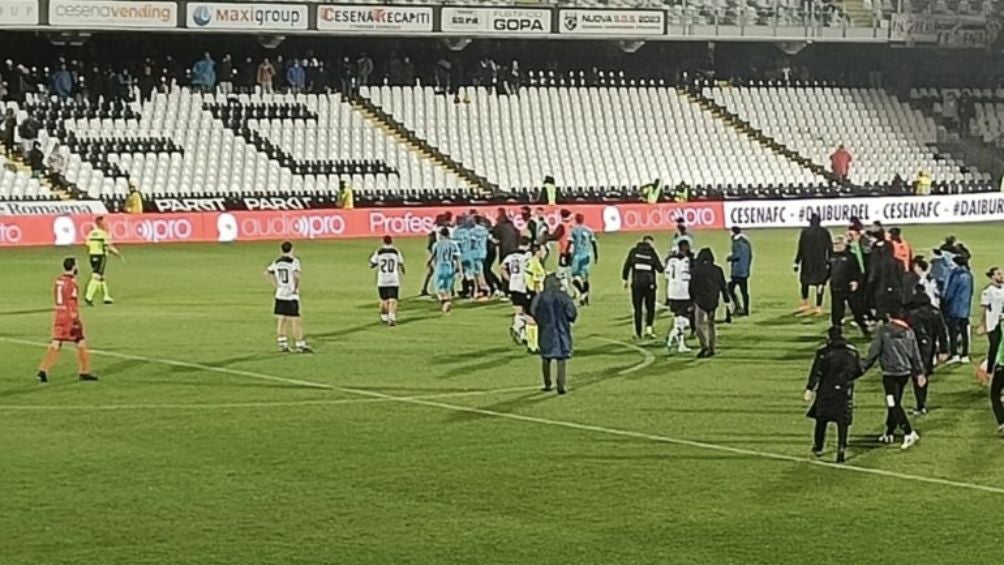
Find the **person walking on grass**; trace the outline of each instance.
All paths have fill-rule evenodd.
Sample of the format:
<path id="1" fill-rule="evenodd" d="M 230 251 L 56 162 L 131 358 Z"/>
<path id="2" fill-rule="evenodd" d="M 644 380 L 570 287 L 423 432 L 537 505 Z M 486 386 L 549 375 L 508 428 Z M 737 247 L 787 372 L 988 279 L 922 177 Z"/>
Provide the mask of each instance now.
<path id="1" fill-rule="evenodd" d="M 631 288 L 635 339 L 655 339 L 653 326 L 655 317 L 656 285 L 657 274 L 664 272 L 664 267 L 652 245 L 655 239 L 647 234 L 635 247 L 630 250 L 625 260 L 622 270 L 622 278 L 624 289 Z"/>
<path id="2" fill-rule="evenodd" d="M 901 448 L 907 449 L 914 445 L 921 437 L 912 427 L 906 413 L 902 406 L 902 396 L 907 383 L 914 377 L 920 387 L 926 387 L 927 382 L 922 359 L 915 335 L 899 309 L 895 309 L 890 315 L 889 320 L 878 329 L 872 342 L 866 359 L 862 362 L 861 373 L 865 374 L 877 361 L 881 367 L 887 412 L 885 432 L 879 438 L 879 443 L 890 444 L 895 441 L 895 432 L 901 428 L 905 436 Z"/>
<path id="3" fill-rule="evenodd" d="M 841 326 L 833 326 L 829 329 L 827 344 L 817 350 L 809 375 L 804 395 L 806 401 L 812 403 L 806 417 L 815 419 L 814 439 L 812 451 L 816 457 L 823 457 L 828 424 L 835 423 L 838 431 L 837 463 L 844 463 L 846 459 L 846 452 L 850 427 L 853 422 L 853 401 L 854 383 L 862 374 L 860 357 L 857 350 L 844 338 Z"/>
<path id="4" fill-rule="evenodd" d="M 731 252 L 726 261 L 730 264 L 730 279 L 728 285 L 729 294 L 735 307 L 735 315 L 739 317 L 748 316 L 750 308 L 750 301 L 748 281 L 751 275 L 751 266 L 753 258 L 752 244 L 739 226 L 734 226 L 732 230 L 731 245 Z M 741 293 L 742 301 L 740 306 L 740 296 L 736 294 L 737 287 Z"/>
<path id="5" fill-rule="evenodd" d="M 911 300 L 907 305 L 907 315 L 908 321 L 915 334 L 923 363 L 927 383 L 921 387 L 917 378 L 913 378 L 913 383 L 916 407 L 913 413 L 919 415 L 927 415 L 927 408 L 928 386 L 935 367 L 939 344 L 944 346 L 946 338 L 944 324 L 941 313 L 933 304 L 929 295 L 924 291 L 924 285 L 918 285 Z"/>
<path id="6" fill-rule="evenodd" d="M 947 326 L 950 357 L 949 363 L 969 363 L 970 333 L 969 322 L 973 292 L 973 277 L 969 267 L 968 258 L 962 254 L 952 257 L 956 266 L 949 275 L 942 301 L 942 308 Z"/>
<path id="7" fill-rule="evenodd" d="M 798 313 L 803 314 L 813 313 L 818 316 L 823 315 L 823 289 L 828 279 L 828 264 L 830 255 L 832 251 L 832 240 L 829 231 L 821 226 L 821 217 L 817 214 L 813 214 L 810 219 L 810 225 L 802 230 L 799 238 L 796 256 L 794 262 L 794 270 L 798 273 L 801 287 L 801 300 Z M 815 288 L 815 308 L 810 307 L 809 296 L 809 288 Z"/>
<path id="8" fill-rule="evenodd" d="M 695 322 L 696 330 L 701 346 L 697 358 L 709 358 L 715 356 L 717 352 L 717 338 L 715 314 L 719 304 L 719 295 L 728 307 L 731 305 L 728 288 L 725 282 L 723 270 L 716 264 L 712 250 L 708 248 L 702 248 L 698 254 L 693 269 L 690 282 L 690 293 L 695 306 Z"/>
<path id="9" fill-rule="evenodd" d="M 555 275 L 551 274 L 544 279 L 544 291 L 534 298 L 530 308 L 531 314 L 536 322 L 539 333 L 539 347 L 542 363 L 543 391 L 548 392 L 552 390 L 552 375 L 551 370 L 552 362 L 556 362 L 557 368 L 556 380 L 557 394 L 564 395 L 567 391 L 567 362 L 572 356 L 573 348 L 572 325 L 576 320 L 577 313 L 574 301 L 561 288 L 561 283 Z"/>
<path id="10" fill-rule="evenodd" d="M 834 241 L 832 254 L 829 260 L 829 273 L 831 297 L 831 325 L 842 327 L 847 305 L 850 306 L 854 321 L 866 339 L 871 338 L 864 315 L 864 308 L 859 299 L 858 291 L 863 283 L 864 276 L 859 267 L 860 263 L 848 249 L 844 236 L 838 236 Z"/>

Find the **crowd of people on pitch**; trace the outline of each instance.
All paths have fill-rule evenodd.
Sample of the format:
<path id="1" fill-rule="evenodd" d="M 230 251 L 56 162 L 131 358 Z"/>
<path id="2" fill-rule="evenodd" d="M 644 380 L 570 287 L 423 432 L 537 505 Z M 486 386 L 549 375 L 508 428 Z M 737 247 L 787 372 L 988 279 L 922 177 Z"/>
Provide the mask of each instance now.
<path id="1" fill-rule="evenodd" d="M 920 440 L 902 405 L 905 390 L 911 381 L 915 399 L 914 415 L 927 415 L 930 378 L 939 364 L 969 364 L 971 307 L 975 284 L 970 265 L 972 257 L 970 250 L 952 235 L 932 249 L 930 258 L 916 254 L 899 227 L 887 229 L 878 222 L 868 226 L 853 218 L 845 234 L 833 238 L 815 215 L 800 236 L 795 261 L 801 284 L 800 315 L 823 315 L 824 286 L 830 285 L 831 321 L 827 344 L 818 351 L 806 386 L 806 399 L 813 403 L 808 415 L 817 420 L 813 452 L 822 456 L 827 424 L 836 422 L 838 430 L 837 461 L 845 461 L 848 430 L 853 418 L 853 382 L 876 364 L 881 368 L 887 413 L 884 431 L 878 441 L 893 444 L 896 432 L 903 432 L 903 450 Z M 985 273 L 989 281 L 980 296 L 980 320 L 975 333 L 988 336 L 987 363 L 978 370 L 985 379 L 992 375 L 991 402 L 1000 433 L 1004 433 L 1004 406 L 1000 397 L 1004 386 L 1004 371 L 1000 371 L 1001 318 L 1004 313 L 1004 272 L 995 266 Z M 843 323 L 848 307 L 858 331 L 871 342 L 864 360 L 843 335 Z M 811 289 L 815 291 L 815 304 L 808 302 Z"/>
<path id="2" fill-rule="evenodd" d="M 583 215 L 561 210 L 553 227 L 544 209 L 523 206 L 517 218 L 511 218 L 504 208 L 499 208 L 494 222 L 473 210 L 455 217 L 449 212 L 439 215 L 429 236 L 427 270 L 421 294 L 430 296 L 430 283 L 434 283 L 434 292 L 444 314 L 451 312 L 455 298 L 479 301 L 507 297 L 514 308 L 509 332 L 512 339 L 543 358 L 542 370 L 545 390 L 552 390 L 551 365 L 557 363 L 556 385 L 558 394 L 565 394 L 566 364 L 572 353 L 571 325 L 577 315 L 574 297 L 580 306 L 588 305 L 590 288 L 589 278 L 590 268 L 598 259 L 598 246 L 592 230 L 587 227 Z M 552 275 L 546 266 L 549 261 L 554 268 Z"/>
<path id="3" fill-rule="evenodd" d="M 656 314 L 658 280 L 661 274 L 666 280 L 665 305 L 671 313 L 672 321 L 665 347 L 669 353 L 687 353 L 691 351 L 686 342 L 688 336 L 696 336 L 701 344 L 697 358 L 713 358 L 717 352 L 717 335 L 716 314 L 722 302 L 726 307 L 725 321 L 730 324 L 734 317 L 749 316 L 750 303 L 749 282 L 753 259 L 752 243 L 740 227 L 732 227 L 730 254 L 725 258 L 730 267 L 730 277 L 727 283 L 722 267 L 717 264 L 714 252 L 710 247 L 701 248 L 695 255 L 695 239 L 682 219 L 677 221 L 668 256 L 662 259 L 656 250 L 654 237 L 646 236 L 628 253 L 622 268 L 623 287 L 631 289 L 634 323 L 634 336 L 636 340 L 657 338 L 653 326 Z"/>

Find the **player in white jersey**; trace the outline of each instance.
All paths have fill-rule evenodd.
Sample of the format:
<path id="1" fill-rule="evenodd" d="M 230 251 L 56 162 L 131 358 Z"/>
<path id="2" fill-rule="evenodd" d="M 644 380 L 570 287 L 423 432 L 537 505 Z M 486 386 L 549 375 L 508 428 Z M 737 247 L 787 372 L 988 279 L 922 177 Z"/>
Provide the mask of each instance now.
<path id="1" fill-rule="evenodd" d="M 400 283 L 401 276 L 405 273 L 405 268 L 403 256 L 393 245 L 393 238 L 387 234 L 383 239 L 383 245 L 370 256 L 370 267 L 377 269 L 377 288 L 380 300 L 380 320 L 392 327 L 396 325 Z"/>
<path id="2" fill-rule="evenodd" d="M 665 266 L 665 273 L 667 280 L 667 303 L 674 317 L 674 321 L 666 341 L 666 346 L 670 353 L 675 345 L 681 354 L 690 351 L 685 342 L 687 331 L 691 326 L 691 319 L 693 315 L 693 304 L 690 292 L 691 269 L 693 257 L 690 251 L 689 241 L 682 239 L 677 242 L 676 251 L 668 257 Z"/>
<path id="3" fill-rule="evenodd" d="M 530 294 L 527 278 L 529 264 L 532 254 L 529 248 L 531 240 L 526 236 L 522 236 L 518 249 L 505 257 L 502 263 L 502 279 L 507 281 L 513 308 L 513 322 L 510 328 L 510 335 L 517 344 L 526 344 L 525 330 L 529 313 L 529 308 L 532 298 Z"/>
<path id="4" fill-rule="evenodd" d="M 273 286 L 275 293 L 274 313 L 277 317 L 277 342 L 281 352 L 290 352 L 287 328 L 288 326 L 295 341 L 295 351 L 302 353 L 311 353 L 312 349 L 307 344 L 304 338 L 302 322 L 300 315 L 300 291 L 301 273 L 300 262 L 292 253 L 293 247 L 292 243 L 287 241 L 281 244 L 282 255 L 271 264 L 265 271 L 265 277 Z"/>

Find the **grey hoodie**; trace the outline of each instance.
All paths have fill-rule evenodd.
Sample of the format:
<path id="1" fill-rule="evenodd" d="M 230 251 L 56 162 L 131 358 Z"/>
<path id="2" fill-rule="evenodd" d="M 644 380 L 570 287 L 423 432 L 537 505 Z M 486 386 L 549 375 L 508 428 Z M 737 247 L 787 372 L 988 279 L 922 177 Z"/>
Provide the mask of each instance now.
<path id="1" fill-rule="evenodd" d="M 912 375 L 921 375 L 924 371 L 922 360 L 914 333 L 906 322 L 898 319 L 892 319 L 878 330 L 871 344 L 869 352 L 866 358 L 862 363 L 862 372 L 867 372 L 878 360 L 880 365 L 883 375 L 895 376 Z"/>

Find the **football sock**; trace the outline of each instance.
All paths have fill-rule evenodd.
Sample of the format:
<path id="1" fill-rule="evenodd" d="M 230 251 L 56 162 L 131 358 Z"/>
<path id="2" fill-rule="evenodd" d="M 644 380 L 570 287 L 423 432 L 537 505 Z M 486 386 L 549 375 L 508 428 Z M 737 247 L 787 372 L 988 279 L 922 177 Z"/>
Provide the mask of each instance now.
<path id="1" fill-rule="evenodd" d="M 523 316 L 520 312 L 516 314 L 514 314 L 513 323 L 512 327 L 514 331 L 518 333 L 523 329 L 525 325 L 525 321 Z"/>
<path id="2" fill-rule="evenodd" d="M 581 294 L 584 294 L 586 291 L 581 280 L 575 279 L 577 280 L 573 280 L 573 285 L 577 291 Z"/>
<path id="3" fill-rule="evenodd" d="M 302 349 L 306 347 L 307 345 L 306 341 L 304 340 L 298 340 L 300 341 L 296 341 L 296 346 L 298 349 Z"/>
<path id="4" fill-rule="evenodd" d="M 85 375 L 90 374 L 91 370 L 90 357 L 90 353 L 86 348 L 78 346 L 77 350 L 77 354 L 79 373 Z"/>
<path id="5" fill-rule="evenodd" d="M 85 294 L 85 300 L 89 302 L 93 300 L 95 295 L 99 288 L 99 282 L 92 277 L 88 282 Z"/>
<path id="6" fill-rule="evenodd" d="M 590 283 L 587 281 L 583 281 L 582 284 L 583 291 L 582 292 L 587 295 L 590 291 Z"/>
<path id="7" fill-rule="evenodd" d="M 823 303 L 824 298 L 824 294 L 822 289 L 817 289 L 816 296 L 816 305 L 817 307 L 821 307 Z"/>
<path id="8" fill-rule="evenodd" d="M 58 360 L 59 354 L 59 350 L 51 347 L 47 349 L 39 368 L 40 371 L 48 373 Z"/>
<path id="9" fill-rule="evenodd" d="M 103 280 L 99 283 L 101 292 L 105 300 L 112 300 L 108 288 L 107 282 Z"/>
<path id="10" fill-rule="evenodd" d="M 281 336 L 277 338 L 277 343 L 280 349 L 287 349 L 289 345 L 288 338 L 285 336 Z"/>
<path id="11" fill-rule="evenodd" d="M 387 317 L 389 322 L 395 322 L 396 320 L 396 313 L 392 312 L 387 315 Z"/>
<path id="12" fill-rule="evenodd" d="M 534 324 L 529 324 L 526 327 L 527 343 L 529 350 L 535 352 L 538 350 L 538 327 Z"/>

